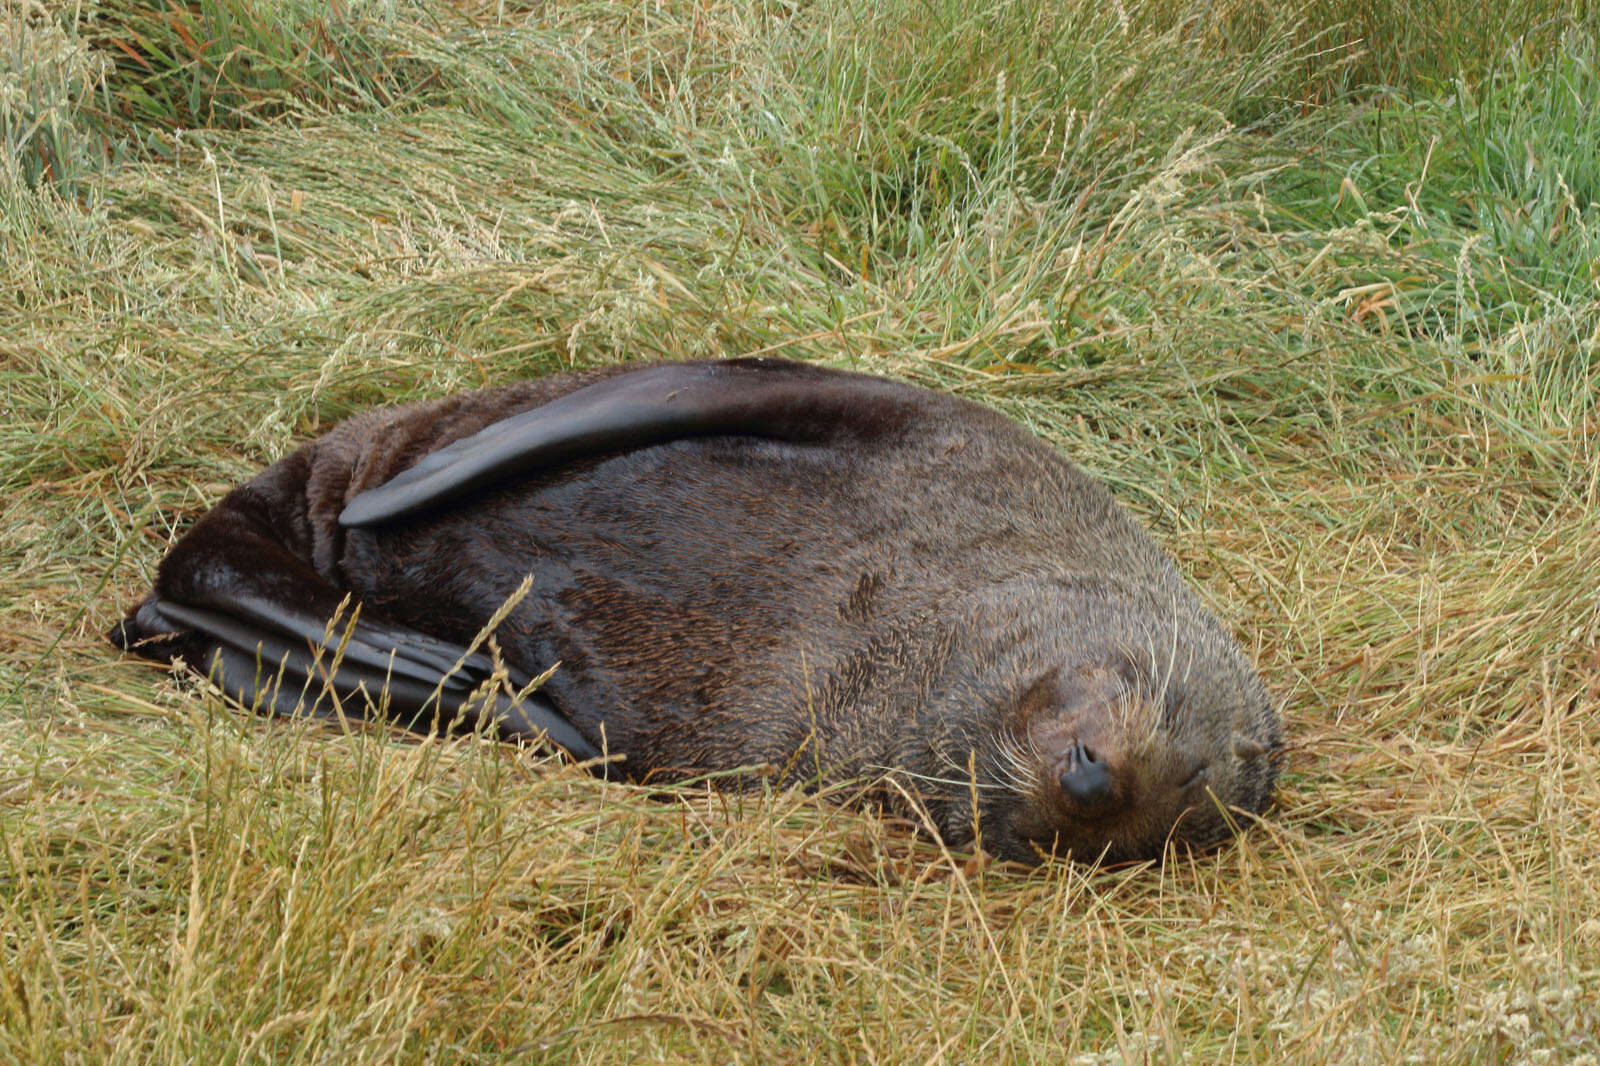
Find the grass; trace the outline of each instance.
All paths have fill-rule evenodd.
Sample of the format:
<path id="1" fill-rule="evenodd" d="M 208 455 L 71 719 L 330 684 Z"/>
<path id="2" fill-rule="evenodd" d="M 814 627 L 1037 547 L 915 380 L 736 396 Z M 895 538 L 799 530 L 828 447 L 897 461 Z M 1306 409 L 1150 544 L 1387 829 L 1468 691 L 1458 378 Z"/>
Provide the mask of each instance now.
<path id="1" fill-rule="evenodd" d="M 1595 11 L 1585 2 L 1313 5 L 1292 21 L 1261 4 L 826 2 L 270 4 L 253 0 L 43 6 L 10 0 L 0 44 L 0 1062 L 826 1061 L 831 1062 L 1597 1062 L 1600 1046 L 1600 352 Z M 648 798 L 475 738 L 429 744 L 242 718 L 206 690 L 113 655 L 101 638 L 173 540 L 230 485 L 356 409 L 570 366 L 761 351 L 856 367 L 960 392 L 1017 416 L 1095 472 L 1141 515 L 1255 656 L 1283 706 L 1294 746 L 1276 811 L 1219 854 L 1153 868 L 1012 870 L 945 853 L 901 827 L 802 796 Z"/>

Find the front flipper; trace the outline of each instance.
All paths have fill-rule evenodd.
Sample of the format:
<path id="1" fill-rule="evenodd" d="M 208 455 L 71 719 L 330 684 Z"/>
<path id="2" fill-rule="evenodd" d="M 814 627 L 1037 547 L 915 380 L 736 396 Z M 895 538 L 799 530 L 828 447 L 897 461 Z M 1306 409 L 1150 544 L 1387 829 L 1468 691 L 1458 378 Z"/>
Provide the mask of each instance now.
<path id="1" fill-rule="evenodd" d="M 175 546 L 161 565 L 154 591 L 109 634 L 113 643 L 131 652 L 163 661 L 181 657 L 198 672 L 212 672 L 230 696 L 247 705 L 287 716 L 300 712 L 331 716 L 350 699 L 358 715 L 385 706 L 390 717 L 416 730 L 491 718 L 504 735 L 530 739 L 545 737 L 581 761 L 600 759 L 601 751 L 537 691 L 518 701 L 504 692 L 475 694 L 494 675 L 495 661 L 453 643 L 359 612 L 351 622 L 345 597 L 289 548 L 298 520 L 295 508 L 306 473 L 293 457 L 230 494 Z M 507 666 L 507 681 L 518 690 L 532 682 L 527 674 Z"/>
<path id="2" fill-rule="evenodd" d="M 519 474 L 592 456 L 696 436 L 752 436 L 798 443 L 819 443 L 846 437 L 862 438 L 885 432 L 904 421 L 908 404 L 903 389 L 878 379 L 824 371 L 780 360 L 744 360 L 721 363 L 663 365 L 621 374 L 577 390 L 548 403 L 501 420 L 433 452 L 383 484 L 354 496 L 338 518 L 345 527 L 366 527 L 412 515 Z"/>

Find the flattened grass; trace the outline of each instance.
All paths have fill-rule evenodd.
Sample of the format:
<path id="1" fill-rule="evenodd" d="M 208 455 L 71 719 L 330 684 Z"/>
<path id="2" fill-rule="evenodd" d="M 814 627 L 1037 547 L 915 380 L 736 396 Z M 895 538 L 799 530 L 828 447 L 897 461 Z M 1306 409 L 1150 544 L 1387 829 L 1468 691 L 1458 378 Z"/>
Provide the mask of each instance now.
<path id="1" fill-rule="evenodd" d="M 1346 47 L 1367 15 L 1280 22 L 1249 5 L 661 4 L 382 6 L 118 3 L 70 13 L 16 5 L 10 38 L 55 42 L 5 53 L 0 241 L 0 1060 L 20 1062 L 269 1061 L 1582 1061 L 1600 1056 L 1600 750 L 1600 297 L 1596 296 L 1592 12 L 1582 5 L 1510 8 L 1492 39 L 1470 5 L 1445 3 L 1427 25 Z M 946 853 L 902 827 L 799 796 L 650 798 L 474 738 L 435 744 L 243 719 L 202 688 L 114 657 L 99 636 L 142 589 L 166 546 L 233 483 L 355 409 L 584 364 L 754 352 L 827 360 L 951 389 L 1010 412 L 1081 461 L 1137 510 L 1257 658 L 1284 707 L 1294 747 L 1277 810 L 1220 853 L 1156 868 L 1009 870 Z"/>

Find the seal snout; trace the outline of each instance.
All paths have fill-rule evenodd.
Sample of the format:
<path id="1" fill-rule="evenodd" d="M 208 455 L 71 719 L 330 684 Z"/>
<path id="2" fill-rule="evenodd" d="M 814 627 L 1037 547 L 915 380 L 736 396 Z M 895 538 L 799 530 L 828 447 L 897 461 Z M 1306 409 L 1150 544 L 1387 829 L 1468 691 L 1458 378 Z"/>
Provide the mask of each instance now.
<path id="1" fill-rule="evenodd" d="M 1103 760 L 1096 758 L 1092 750 L 1084 746 L 1080 741 L 1074 740 L 1067 756 L 1067 767 L 1059 776 L 1058 782 L 1062 792 L 1078 806 L 1091 809 L 1103 806 L 1113 795 L 1113 779 L 1109 765 Z"/>
<path id="2" fill-rule="evenodd" d="M 1140 787 L 1139 763 L 1147 730 L 1144 700 L 1137 682 L 1115 667 L 1096 664 L 1048 671 L 1021 698 L 1019 707 L 1030 743 L 1029 749 L 1039 761 L 1039 781 L 1047 786 L 1039 798 L 1058 812 L 1057 817 L 1099 821 L 1114 815 L 1136 798 Z"/>

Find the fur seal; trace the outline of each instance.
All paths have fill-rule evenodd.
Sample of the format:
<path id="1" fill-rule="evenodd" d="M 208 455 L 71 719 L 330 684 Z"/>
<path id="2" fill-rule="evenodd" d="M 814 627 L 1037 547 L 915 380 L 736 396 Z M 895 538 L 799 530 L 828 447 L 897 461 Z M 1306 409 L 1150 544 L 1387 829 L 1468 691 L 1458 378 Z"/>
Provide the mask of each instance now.
<path id="1" fill-rule="evenodd" d="M 573 373 L 356 415 L 232 491 L 169 551 L 150 593 L 109 635 L 121 649 L 207 669 L 242 703 L 276 713 L 375 713 L 367 701 L 382 691 L 383 711 L 424 730 L 460 713 L 493 716 L 507 736 L 544 736 L 579 759 L 620 756 L 607 771 L 650 783 L 755 765 L 785 784 L 877 780 L 891 809 L 918 804 L 946 842 L 1033 864 L 1055 854 L 1113 861 L 1158 857 L 1172 840 L 1207 847 L 1229 834 L 1233 811 L 1260 812 L 1269 800 L 1282 744 L 1279 718 L 1254 667 L 1153 541 L 1096 481 L 1006 417 L 955 397 L 878 378 L 767 358 L 615 368 Z M 493 630 L 498 658 L 468 646 L 527 578 L 532 584 Z M 559 663 L 539 691 L 519 700 L 512 690 Z M 328 626 L 347 597 L 360 605 L 353 625 Z"/>

